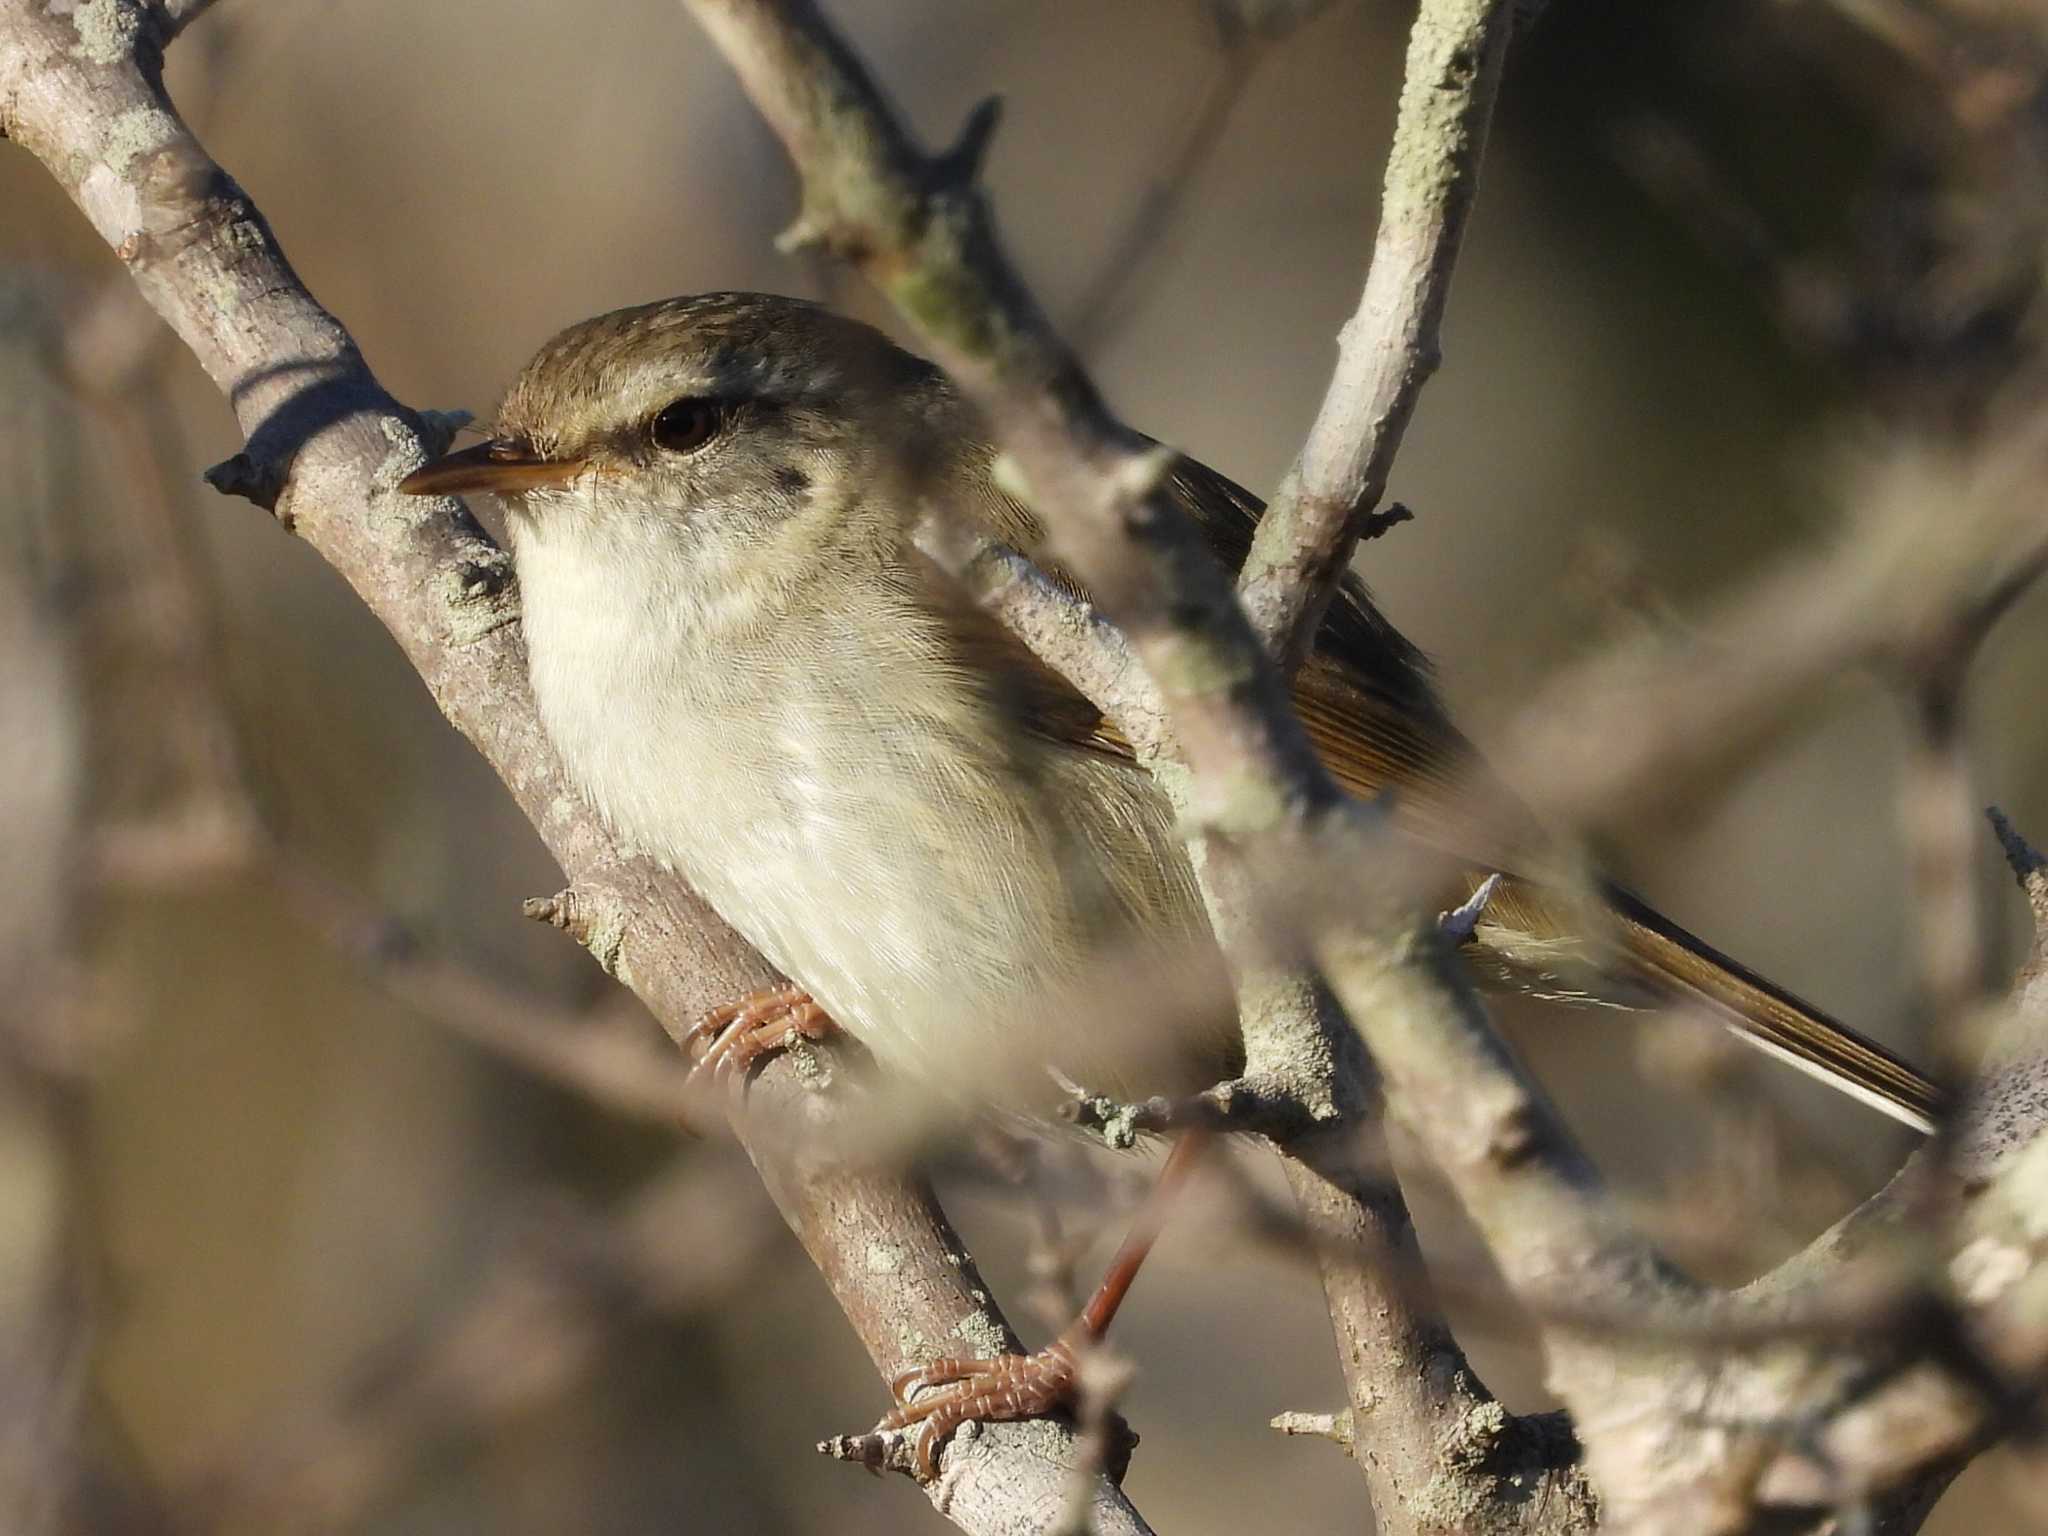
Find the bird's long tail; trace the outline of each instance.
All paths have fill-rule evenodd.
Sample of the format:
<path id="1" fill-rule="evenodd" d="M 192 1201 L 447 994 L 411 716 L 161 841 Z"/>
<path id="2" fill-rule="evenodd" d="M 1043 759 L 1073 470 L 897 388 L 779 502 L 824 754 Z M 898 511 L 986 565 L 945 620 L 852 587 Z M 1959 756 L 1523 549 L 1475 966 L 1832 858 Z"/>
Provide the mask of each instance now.
<path id="1" fill-rule="evenodd" d="M 1626 892 L 1614 888 L 1606 893 L 1618 922 L 1620 944 L 1627 965 L 1655 989 L 1668 995 L 1704 1001 L 1740 1039 L 1923 1132 L 1931 1132 L 1945 1105 L 1941 1089 L 1902 1059 L 1717 951 Z"/>

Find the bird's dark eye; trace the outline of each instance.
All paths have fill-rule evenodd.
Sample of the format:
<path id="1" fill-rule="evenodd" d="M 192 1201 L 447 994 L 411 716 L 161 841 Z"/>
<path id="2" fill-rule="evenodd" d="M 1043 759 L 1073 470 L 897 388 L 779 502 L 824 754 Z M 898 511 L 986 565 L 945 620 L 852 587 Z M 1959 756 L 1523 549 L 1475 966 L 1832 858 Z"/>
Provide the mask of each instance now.
<path id="1" fill-rule="evenodd" d="M 688 453 L 700 448 L 716 434 L 724 423 L 725 414 L 721 401 L 702 397 L 685 397 L 671 403 L 655 416 L 651 424 L 651 436 L 656 445 L 669 452 Z"/>

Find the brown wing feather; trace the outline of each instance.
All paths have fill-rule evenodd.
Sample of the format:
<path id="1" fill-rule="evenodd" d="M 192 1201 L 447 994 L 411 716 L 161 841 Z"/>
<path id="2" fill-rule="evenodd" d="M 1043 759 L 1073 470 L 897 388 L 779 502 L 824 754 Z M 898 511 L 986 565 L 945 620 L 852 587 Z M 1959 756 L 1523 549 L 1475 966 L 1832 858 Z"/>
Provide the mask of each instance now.
<path id="1" fill-rule="evenodd" d="M 958 582 L 951 579 L 934 563 L 927 566 L 931 582 L 930 601 L 952 608 L 949 632 L 962 665 L 993 679 L 1008 708 L 1037 735 L 1061 745 L 1100 751 L 1128 760 L 1135 754 L 1092 702 L 977 603 Z"/>
<path id="2" fill-rule="evenodd" d="M 1585 909 L 1567 894 L 1509 875 L 1492 896 L 1478 936 L 1523 987 L 1586 1001 L 1640 1002 L 1642 995 L 1705 1001 L 1739 1036 L 1919 1128 L 1928 1129 L 1943 1105 L 1940 1090 L 1898 1057 L 1722 954 L 1619 887 L 1605 887 L 1599 911 Z M 1425 657 L 1379 613 L 1362 581 L 1347 572 L 1295 686 L 1296 709 L 1322 760 L 1341 785 L 1362 798 L 1392 788 L 1397 822 L 1422 842 L 1474 863 L 1469 890 L 1489 872 L 1548 867 L 1542 832 L 1497 785 L 1485 790 L 1489 802 L 1508 809 L 1483 834 L 1456 806 L 1485 782 L 1486 768 L 1440 704 Z M 1198 462 L 1182 457 L 1169 484 L 1176 498 L 1202 528 L 1227 569 L 1241 568 L 1264 506 L 1255 496 Z M 1096 749 L 1129 751 L 1079 694 L 1040 665 L 1048 734 Z M 1033 549 L 1042 535 L 1030 512 L 989 483 L 983 466 L 978 495 L 965 498 L 994 535 L 1019 547 Z M 1052 568 L 1056 580 L 1085 596 L 1072 574 Z"/>

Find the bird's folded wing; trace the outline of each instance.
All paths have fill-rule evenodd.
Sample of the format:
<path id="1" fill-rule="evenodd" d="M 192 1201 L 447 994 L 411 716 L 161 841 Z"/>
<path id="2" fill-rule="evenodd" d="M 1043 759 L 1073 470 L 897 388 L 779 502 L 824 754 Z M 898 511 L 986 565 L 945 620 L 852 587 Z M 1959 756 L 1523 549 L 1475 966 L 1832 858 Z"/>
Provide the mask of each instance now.
<path id="1" fill-rule="evenodd" d="M 1491 896 L 1479 936 L 1501 980 L 1560 1000 L 1638 1005 L 1655 997 L 1703 1001 L 1745 1040 L 1924 1130 L 1941 1107 L 1941 1092 L 1908 1064 L 1706 944 L 1619 887 L 1576 878 L 1528 880 L 1509 875 Z M 1492 871 L 1544 877 L 1572 869 L 1531 815 L 1491 778 L 1476 751 L 1451 722 L 1437 697 L 1426 658 L 1378 612 L 1361 580 L 1347 571 L 1292 691 L 1297 712 L 1325 767 L 1348 792 L 1367 798 L 1391 790 L 1395 823 L 1426 845 L 1467 865 L 1467 891 Z M 1234 573 L 1246 559 L 1264 504 L 1207 466 L 1182 456 L 1169 482 L 1177 502 L 1201 526 L 1220 562 Z M 1076 691 L 1036 659 L 1010 667 L 1032 702 L 1035 729 L 1057 741 L 1129 755 L 1128 745 Z M 977 483 L 955 499 L 990 535 L 1023 550 L 1036 550 L 1042 531 L 1030 511 L 995 487 L 983 459 Z M 1085 598 L 1071 574 L 1052 566 L 1054 580 Z"/>

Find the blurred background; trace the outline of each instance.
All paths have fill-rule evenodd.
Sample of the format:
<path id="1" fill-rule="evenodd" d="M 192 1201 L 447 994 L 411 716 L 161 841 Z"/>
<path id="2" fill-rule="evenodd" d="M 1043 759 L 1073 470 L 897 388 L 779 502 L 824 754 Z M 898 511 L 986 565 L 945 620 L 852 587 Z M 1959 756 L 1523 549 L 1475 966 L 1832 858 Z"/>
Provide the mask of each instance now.
<path id="1" fill-rule="evenodd" d="M 917 1492 L 815 1456 L 814 1440 L 870 1424 L 885 1393 L 735 1150 L 677 1136 L 651 1099 L 581 1092 L 514 1059 L 505 1020 L 579 1032 L 667 1064 L 667 1044 L 561 935 L 519 919 L 519 901 L 560 884 L 529 829 L 345 587 L 268 517 L 199 483 L 240 441 L 209 381 L 137 311 L 116 264 L 30 156 L 0 152 L 0 630 L 13 676 L 0 695 L 0 866 L 46 892 L 0 950 L 15 1065 L 0 1094 L 0 1294 L 44 1284 L 75 1328 L 37 1370 L 86 1402 L 95 1529 L 277 1531 L 940 1530 Z M 1560 0 L 1515 50 L 1446 329 L 1446 366 L 1425 395 L 1391 489 L 1417 516 L 1362 556 L 1382 605 L 1439 662 L 1446 694 L 1481 743 L 1532 684 L 1575 655 L 1682 631 L 1718 591 L 1835 532 L 1884 445 L 1964 432 L 2034 343 L 2044 43 L 2028 12 L 1982 3 Z M 786 162 L 677 5 L 223 0 L 173 50 L 171 86 L 205 143 L 262 206 L 299 271 L 401 400 L 480 413 L 554 329 L 608 308 L 695 289 L 759 288 L 824 297 L 888 324 L 860 286 L 771 243 L 796 206 Z M 1410 9 L 1378 2 L 838 0 L 830 7 L 930 140 L 946 139 L 985 93 L 1007 101 L 988 175 L 1012 251 L 1128 420 L 1268 493 L 1312 416 L 1365 267 Z M 1604 850 L 1615 869 L 1683 923 L 1872 1034 L 1919 1051 L 1896 803 L 1901 711 L 1877 678 L 1844 675 L 1721 778 Z M 1886 1177 L 1910 1138 L 1688 1022 L 1511 1008 L 1503 1014 L 1611 1175 L 1717 1280 L 1767 1268 Z M 1313 1272 L 1198 1213 L 1169 1234 L 1119 1327 L 1139 1374 L 1124 1408 L 1144 1438 L 1128 1486 L 1161 1531 L 1270 1530 L 1367 1528 L 1363 1485 L 1334 1446 L 1274 1435 L 1273 1413 L 1337 1407 L 1343 1394 Z M 1983 796 L 2048 835 L 2048 605 L 2037 594 L 2004 622 L 1975 673 L 1970 703 Z M 1469 1292 L 1458 1319 L 1477 1366 L 1517 1409 L 1543 1403 L 1539 1368 L 1453 1210 L 1424 1198 L 1424 1238 Z M 990 1280 L 1029 1329 L 1031 1212 L 967 1169 L 945 1191 Z M 2041 1517 L 2013 1458 L 1975 1467 L 1929 1529 L 2022 1529 Z M 1084 1201 L 1063 1215 L 1101 1259 L 1116 1218 Z M 2013 928 L 2023 916 L 1987 838 L 1980 875 Z"/>

